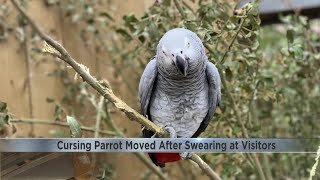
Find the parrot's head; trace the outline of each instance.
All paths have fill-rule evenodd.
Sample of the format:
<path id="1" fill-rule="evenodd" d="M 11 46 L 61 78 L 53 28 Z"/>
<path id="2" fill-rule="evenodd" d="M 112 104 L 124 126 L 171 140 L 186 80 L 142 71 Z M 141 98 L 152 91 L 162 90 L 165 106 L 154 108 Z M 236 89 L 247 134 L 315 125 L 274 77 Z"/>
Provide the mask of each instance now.
<path id="1" fill-rule="evenodd" d="M 196 34 L 189 30 L 181 28 L 177 28 L 168 31 L 164 34 L 159 43 L 157 47 L 157 63 L 160 70 L 171 76 L 187 76 L 191 72 L 201 69 L 201 67 L 204 63 L 205 58 L 204 47 L 200 39 Z"/>

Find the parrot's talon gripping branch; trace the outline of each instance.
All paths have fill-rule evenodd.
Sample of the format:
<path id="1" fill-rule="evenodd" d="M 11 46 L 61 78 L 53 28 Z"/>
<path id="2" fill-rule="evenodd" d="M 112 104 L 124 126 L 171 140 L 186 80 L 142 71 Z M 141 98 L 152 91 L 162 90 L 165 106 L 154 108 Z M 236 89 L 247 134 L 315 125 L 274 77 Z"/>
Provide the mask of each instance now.
<path id="1" fill-rule="evenodd" d="M 184 160 L 191 159 L 192 153 L 193 152 L 183 152 L 181 153 L 180 154 L 181 158 Z"/>
<path id="2" fill-rule="evenodd" d="M 177 134 L 174 128 L 170 126 L 165 126 L 163 129 L 167 131 L 169 134 L 171 139 L 172 138 L 177 138 Z"/>
<path id="3" fill-rule="evenodd" d="M 107 86 L 105 86 L 98 82 L 96 78 L 91 75 L 78 65 L 80 64 L 74 59 L 73 59 L 66 49 L 60 44 L 54 40 L 49 36 L 43 32 L 18 4 L 15 0 L 10 0 L 14 6 L 19 12 L 29 23 L 32 28 L 40 37 L 42 39 L 60 53 L 62 55 L 58 57 L 71 66 L 82 78 L 86 82 L 99 93 L 115 105 L 115 107 L 119 109 L 124 112 L 127 117 L 131 120 L 136 121 L 145 127 L 145 129 L 149 130 L 157 134 L 161 137 L 165 137 L 168 136 L 168 132 L 165 129 L 158 126 L 149 120 L 129 106 L 114 94 L 111 89 Z M 191 156 L 191 160 L 198 164 L 201 169 L 207 174 L 210 179 L 220 180 L 221 179 L 199 156 L 192 152 Z"/>

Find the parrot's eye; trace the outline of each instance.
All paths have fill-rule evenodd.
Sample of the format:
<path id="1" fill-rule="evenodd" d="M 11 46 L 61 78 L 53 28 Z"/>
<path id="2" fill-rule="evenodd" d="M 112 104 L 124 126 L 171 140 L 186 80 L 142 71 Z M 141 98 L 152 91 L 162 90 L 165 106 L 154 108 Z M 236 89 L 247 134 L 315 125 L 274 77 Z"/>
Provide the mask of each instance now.
<path id="1" fill-rule="evenodd" d="M 165 54 L 165 55 L 167 54 L 163 51 L 162 50 L 163 54 Z"/>
<path id="2" fill-rule="evenodd" d="M 174 54 L 171 55 L 174 57 Z"/>
<path id="3" fill-rule="evenodd" d="M 183 52 L 184 51 L 181 51 L 181 55 Z"/>

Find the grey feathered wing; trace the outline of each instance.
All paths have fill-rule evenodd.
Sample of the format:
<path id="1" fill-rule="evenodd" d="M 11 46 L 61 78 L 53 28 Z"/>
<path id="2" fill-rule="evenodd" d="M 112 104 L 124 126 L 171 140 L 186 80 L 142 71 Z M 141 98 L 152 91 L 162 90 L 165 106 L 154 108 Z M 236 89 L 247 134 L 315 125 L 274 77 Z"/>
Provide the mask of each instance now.
<path id="1" fill-rule="evenodd" d="M 153 92 L 154 84 L 156 80 L 158 72 L 156 63 L 156 59 L 154 56 L 149 63 L 147 65 L 141 77 L 139 85 L 139 96 L 141 109 L 141 113 L 145 116 L 148 116 L 149 120 L 151 120 L 151 117 L 149 113 L 149 103 Z M 143 136 L 149 138 L 153 135 L 153 132 L 152 131 L 144 130 L 143 132 Z"/>
<path id="2" fill-rule="evenodd" d="M 207 127 L 213 117 L 215 110 L 216 112 L 216 107 L 219 106 L 221 98 L 221 81 L 220 76 L 218 70 L 214 64 L 208 61 L 206 61 L 206 72 L 207 81 L 209 89 L 209 100 L 208 98 L 209 103 L 209 107 L 208 112 L 206 116 L 200 125 L 200 126 L 197 131 L 196 131 L 192 137 L 198 137 Z"/>
<path id="3" fill-rule="evenodd" d="M 151 116 L 149 112 L 149 103 L 152 96 L 154 85 L 155 84 L 158 72 L 156 63 L 156 59 L 154 56 L 149 63 L 147 65 L 141 77 L 139 85 L 139 96 L 141 109 L 141 113 L 145 116 L 149 116 L 148 117 L 151 122 Z M 155 133 L 146 129 L 143 129 L 142 133 L 144 138 L 151 138 L 154 134 Z M 159 165 L 157 161 L 157 159 L 155 153 L 148 153 L 148 154 L 150 158 L 153 162 L 154 164 Z M 163 166 L 165 165 L 161 165 L 161 167 Z"/>

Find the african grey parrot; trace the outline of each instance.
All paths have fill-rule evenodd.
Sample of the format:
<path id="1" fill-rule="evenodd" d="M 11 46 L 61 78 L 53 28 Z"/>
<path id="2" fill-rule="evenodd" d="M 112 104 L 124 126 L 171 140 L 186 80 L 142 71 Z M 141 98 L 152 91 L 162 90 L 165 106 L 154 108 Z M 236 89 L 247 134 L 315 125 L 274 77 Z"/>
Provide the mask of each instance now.
<path id="1" fill-rule="evenodd" d="M 219 73 L 215 65 L 208 61 L 203 44 L 200 39 L 196 34 L 189 30 L 181 28 L 178 28 L 167 31 L 161 39 L 157 47 L 157 53 L 147 65 L 141 77 L 139 85 L 139 94 L 141 109 L 141 113 L 155 123 L 169 131 L 171 137 L 178 137 L 182 138 L 197 137 L 205 130 L 213 116 L 214 113 L 221 100 L 221 82 Z M 179 153 L 149 153 L 151 160 L 158 166 L 163 167 L 166 162 L 173 162 L 181 159 Z M 155 134 L 151 131 L 143 129 L 143 137 L 150 138 Z"/>

